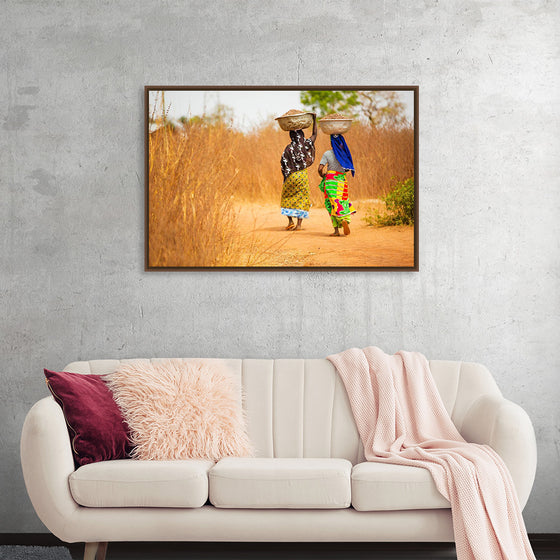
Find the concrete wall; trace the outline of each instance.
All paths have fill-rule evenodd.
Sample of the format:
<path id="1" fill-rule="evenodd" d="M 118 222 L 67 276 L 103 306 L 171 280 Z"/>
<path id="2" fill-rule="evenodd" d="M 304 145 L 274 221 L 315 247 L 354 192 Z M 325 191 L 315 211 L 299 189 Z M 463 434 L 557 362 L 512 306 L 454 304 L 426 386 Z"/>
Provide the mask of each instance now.
<path id="1" fill-rule="evenodd" d="M 44 531 L 25 494 L 18 458 L 19 433 L 29 405 L 46 394 L 41 367 L 59 368 L 76 359 L 149 356 L 320 357 L 354 346 L 378 345 L 389 352 L 405 349 L 423 351 L 428 357 L 485 362 L 507 396 L 525 407 L 536 425 L 540 462 L 535 488 L 525 513 L 530 532 L 560 532 L 559 442 L 560 228 L 559 10 L 556 1 L 445 1 L 387 2 L 360 0 L 280 1 L 91 2 L 7 0 L 2 7 L 0 103 L 0 221 L 1 397 L 0 532 Z M 144 272 L 143 85 L 419 84 L 420 88 L 420 272 Z"/>

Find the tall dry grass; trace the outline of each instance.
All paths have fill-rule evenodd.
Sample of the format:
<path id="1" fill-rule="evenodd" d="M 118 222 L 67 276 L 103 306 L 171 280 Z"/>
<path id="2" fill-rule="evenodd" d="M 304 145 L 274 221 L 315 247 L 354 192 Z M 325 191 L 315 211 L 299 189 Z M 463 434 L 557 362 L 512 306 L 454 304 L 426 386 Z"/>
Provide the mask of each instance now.
<path id="1" fill-rule="evenodd" d="M 289 140 L 289 135 L 272 123 L 247 133 L 240 132 L 220 123 L 195 122 L 174 128 L 164 126 L 149 135 L 149 260 L 151 266 L 231 266 L 258 265 L 258 257 L 249 246 L 256 241 L 238 226 L 236 208 L 248 202 L 279 204 L 283 180 L 280 168 L 280 157 Z M 349 175 L 350 196 L 352 200 L 379 198 L 388 194 L 396 181 L 403 181 L 414 175 L 414 136 L 412 128 L 385 128 L 377 129 L 355 124 L 345 137 L 353 156 L 356 172 L 354 179 Z M 312 203 L 316 205 L 322 204 L 322 195 L 318 188 L 320 180 L 317 170 L 322 153 L 331 148 L 329 136 L 319 132 L 316 144 L 316 160 L 309 170 Z M 240 254 L 246 255 L 245 262 L 240 262 Z"/>
<path id="2" fill-rule="evenodd" d="M 235 178 L 239 172 L 234 157 L 235 133 L 222 126 L 211 127 L 191 126 L 187 134 L 164 126 L 149 135 L 149 265 L 156 267 L 195 266 L 232 266 L 239 251 L 240 238 L 236 225 L 236 217 L 232 199 Z M 218 145 L 224 149 L 215 150 Z"/>
<path id="3" fill-rule="evenodd" d="M 359 125 L 353 127 L 345 136 L 353 157 L 356 169 L 356 174 L 352 180 L 353 197 L 357 199 L 368 198 L 378 198 L 387 195 L 393 188 L 396 182 L 405 180 L 414 176 L 414 132 L 412 127 L 386 127 L 377 129 Z M 326 143 L 330 149 L 330 137 Z M 327 139 L 323 135 L 322 142 Z"/>
<path id="4" fill-rule="evenodd" d="M 355 177 L 349 178 L 352 197 L 356 199 L 378 198 L 389 193 L 396 181 L 402 181 L 414 176 L 414 134 L 412 128 L 385 128 L 377 129 L 357 124 L 344 136 L 352 153 L 356 171 Z M 280 130 L 276 124 L 271 124 L 243 136 L 243 141 L 237 145 L 234 156 L 240 171 L 235 183 L 236 194 L 245 199 L 279 203 L 283 179 L 280 169 L 280 157 L 285 147 L 290 142 L 288 133 Z M 313 202 L 318 203 L 323 199 L 318 187 L 321 179 L 316 171 L 323 153 L 331 148 L 329 136 L 319 132 L 316 143 L 316 161 L 309 169 L 310 183 Z M 308 128 L 306 136 L 311 135 Z"/>

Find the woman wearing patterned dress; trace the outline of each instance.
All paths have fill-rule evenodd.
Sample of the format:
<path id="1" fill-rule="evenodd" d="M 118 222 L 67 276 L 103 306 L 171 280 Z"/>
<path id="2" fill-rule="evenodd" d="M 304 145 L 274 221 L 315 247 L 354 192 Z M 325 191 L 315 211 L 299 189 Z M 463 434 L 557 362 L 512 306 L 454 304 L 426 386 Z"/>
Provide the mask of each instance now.
<path id="1" fill-rule="evenodd" d="M 307 168 L 315 161 L 315 148 L 314 144 L 317 136 L 316 117 L 313 113 L 313 131 L 311 136 L 306 139 L 302 130 L 289 131 L 291 143 L 286 146 L 281 158 L 281 168 L 284 178 L 281 200 L 281 214 L 288 217 L 287 230 L 300 230 L 303 218 L 309 218 L 310 200 L 309 181 Z M 297 218 L 297 226 L 292 220 Z"/>
<path id="2" fill-rule="evenodd" d="M 341 134 L 332 134 L 331 139 L 332 150 L 326 151 L 323 155 L 317 171 L 322 178 L 319 188 L 323 192 L 325 207 L 329 214 L 334 230 L 333 236 L 340 236 L 339 228 L 342 227 L 345 235 L 350 235 L 350 229 L 349 225 L 351 215 L 355 213 L 352 203 L 348 200 L 348 186 L 346 174 L 349 170 L 354 177 L 355 171 L 351 154 L 344 138 Z"/>

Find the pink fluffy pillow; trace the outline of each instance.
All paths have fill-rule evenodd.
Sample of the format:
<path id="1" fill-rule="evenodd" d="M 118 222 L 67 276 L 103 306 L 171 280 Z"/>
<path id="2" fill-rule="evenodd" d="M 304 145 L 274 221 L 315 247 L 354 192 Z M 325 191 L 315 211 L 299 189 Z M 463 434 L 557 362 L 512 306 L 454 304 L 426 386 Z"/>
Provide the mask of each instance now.
<path id="1" fill-rule="evenodd" d="M 164 460 L 198 458 L 217 460 L 227 456 L 250 456 L 252 452 L 241 405 L 241 389 L 238 382 L 224 363 L 217 360 L 194 360 L 174 359 L 154 363 L 140 360 L 121 365 L 116 372 L 107 375 L 105 379 L 129 427 L 131 441 L 134 446 L 130 457 L 147 460 Z"/>

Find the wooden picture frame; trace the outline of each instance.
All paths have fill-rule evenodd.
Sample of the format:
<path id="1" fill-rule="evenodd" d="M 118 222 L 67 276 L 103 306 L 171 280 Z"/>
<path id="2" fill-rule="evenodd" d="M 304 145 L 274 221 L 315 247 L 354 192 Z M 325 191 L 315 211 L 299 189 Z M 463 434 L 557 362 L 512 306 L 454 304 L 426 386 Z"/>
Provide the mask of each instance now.
<path id="1" fill-rule="evenodd" d="M 145 86 L 145 270 L 272 270 L 287 269 L 419 271 L 418 252 L 418 86 L 293 86 L 289 87 L 195 86 Z M 297 127 L 312 123 L 303 133 L 284 131 L 281 127 Z M 313 139 L 312 117 L 306 113 L 316 113 L 317 133 Z M 350 123 L 350 128 L 341 136 L 335 134 Z"/>

